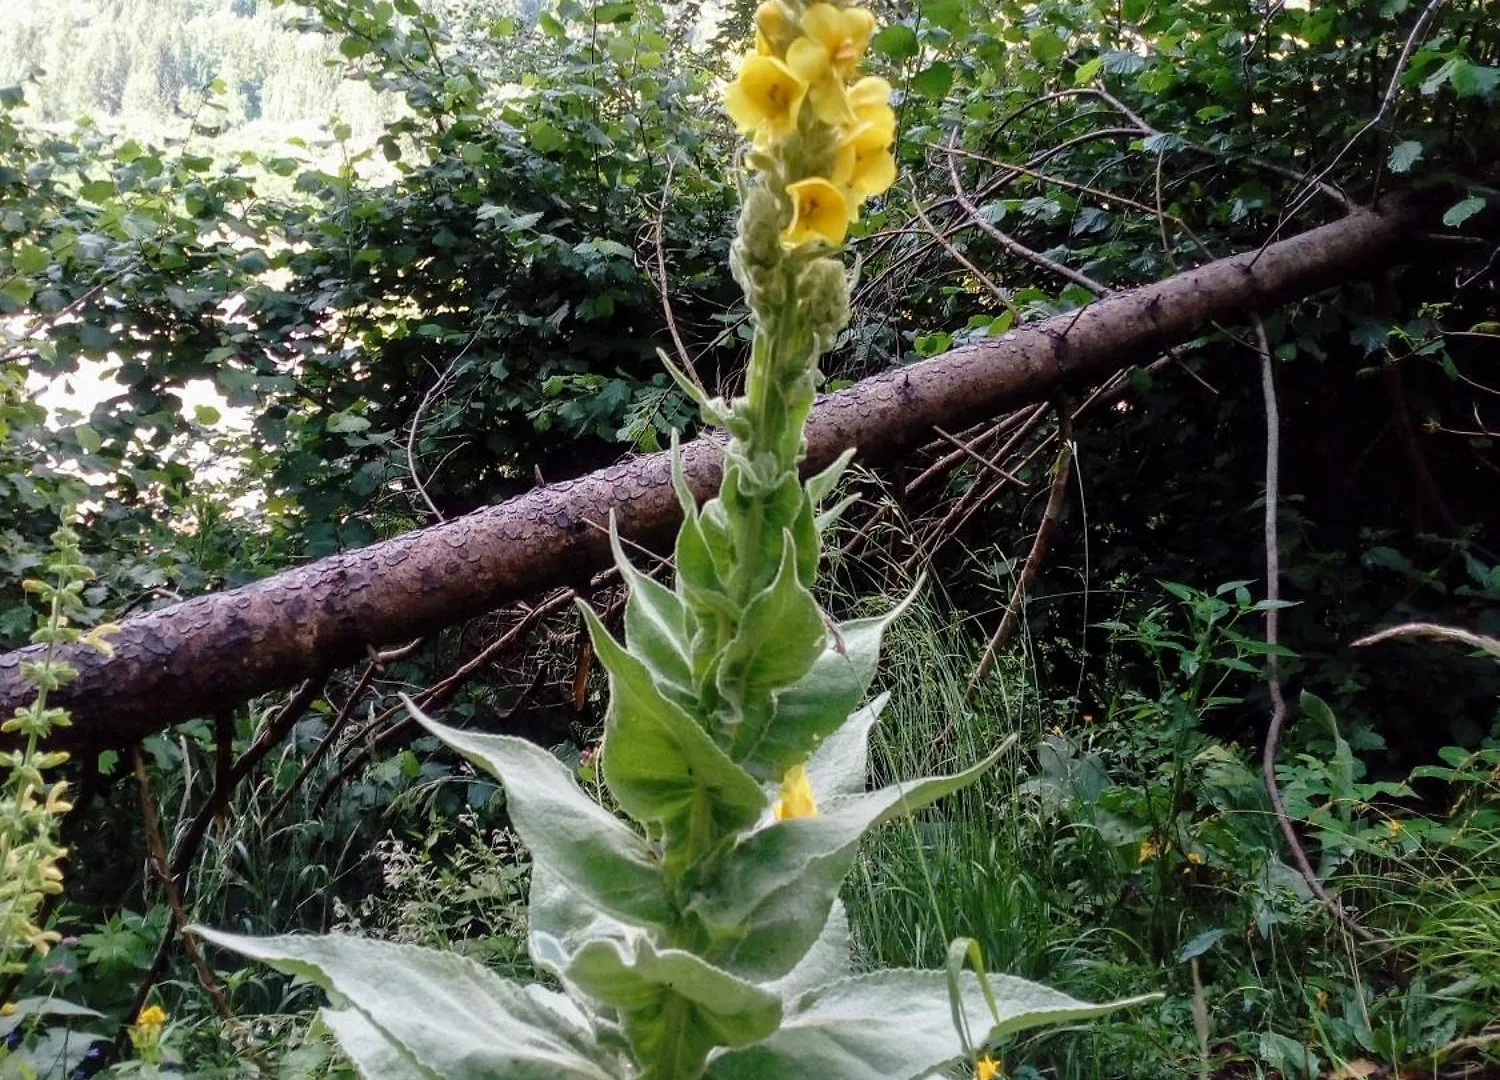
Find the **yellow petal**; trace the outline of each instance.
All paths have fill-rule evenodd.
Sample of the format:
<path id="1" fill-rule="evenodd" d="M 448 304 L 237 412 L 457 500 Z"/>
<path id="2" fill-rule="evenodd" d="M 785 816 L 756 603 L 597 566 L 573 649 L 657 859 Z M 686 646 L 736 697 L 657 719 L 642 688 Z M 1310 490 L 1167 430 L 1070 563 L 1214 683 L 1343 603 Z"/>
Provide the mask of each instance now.
<path id="1" fill-rule="evenodd" d="M 787 67 L 799 78 L 808 84 L 816 83 L 828 78 L 831 74 L 830 53 L 823 45 L 807 37 L 799 37 L 787 48 L 786 59 Z"/>
<path id="2" fill-rule="evenodd" d="M 855 122 L 856 118 L 849 106 L 844 87 L 837 76 L 831 75 L 809 85 L 808 98 L 818 119 L 833 127 L 842 127 Z"/>
<path id="3" fill-rule="evenodd" d="M 859 110 L 855 113 L 861 123 L 852 140 L 856 146 L 863 150 L 884 149 L 890 146 L 895 140 L 896 128 L 896 116 L 894 111 L 888 104 L 874 109 Z"/>
<path id="4" fill-rule="evenodd" d="M 843 35 L 844 23 L 841 11 L 832 4 L 819 2 L 810 5 L 803 15 L 801 22 L 804 34 L 828 48 L 830 54 L 835 51 Z"/>
<path id="5" fill-rule="evenodd" d="M 785 6 L 778 0 L 766 0 L 757 7 L 754 17 L 755 24 L 759 33 L 770 39 L 776 39 L 782 35 L 788 25 L 788 16 Z"/>
<path id="6" fill-rule="evenodd" d="M 776 820 L 814 817 L 818 813 L 810 782 L 804 766 L 796 765 L 788 769 L 784 774 L 781 786 L 781 796 L 776 803 L 773 811 Z"/>
<path id="7" fill-rule="evenodd" d="M 840 143 L 835 150 L 833 166 L 829 178 L 834 184 L 843 187 L 848 187 L 854 176 L 858 161 L 858 153 L 853 142 L 847 140 Z"/>
<path id="8" fill-rule="evenodd" d="M 783 235 L 783 242 L 793 248 L 819 239 L 833 247 L 842 244 L 848 229 L 848 202 L 840 188 L 824 177 L 812 177 L 787 185 L 787 191 L 793 201 L 793 218 Z M 783 786 L 783 801 L 787 800 L 785 780 Z"/>
<path id="9" fill-rule="evenodd" d="M 863 199 L 882 194 L 892 186 L 897 176 L 897 167 L 893 155 L 884 148 L 860 152 L 856 147 L 855 159 L 849 184 Z"/>
<path id="10" fill-rule="evenodd" d="M 851 104 L 856 110 L 869 107 L 888 105 L 892 92 L 891 84 L 883 78 L 876 76 L 865 76 L 852 85 L 848 91 Z"/>
<path id="11" fill-rule="evenodd" d="M 808 7 L 802 18 L 802 30 L 811 39 L 825 48 L 832 64 L 842 77 L 852 76 L 857 65 L 864 55 L 876 24 L 875 18 L 869 11 L 859 8 L 839 9 L 828 3 L 816 3 Z"/>

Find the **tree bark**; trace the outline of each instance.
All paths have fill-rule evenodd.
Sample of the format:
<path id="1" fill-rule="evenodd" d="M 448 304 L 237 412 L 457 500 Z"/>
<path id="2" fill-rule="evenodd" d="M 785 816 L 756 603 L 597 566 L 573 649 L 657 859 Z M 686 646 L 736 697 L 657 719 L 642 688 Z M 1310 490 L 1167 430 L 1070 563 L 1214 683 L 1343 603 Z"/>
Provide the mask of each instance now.
<path id="1" fill-rule="evenodd" d="M 73 648 L 65 655 L 80 676 L 49 699 L 73 712 L 73 725 L 55 732 L 54 745 L 85 751 L 127 744 L 185 719 L 205 715 L 359 659 L 366 648 L 404 641 L 551 588 L 583 582 L 609 559 L 603 525 L 614 511 L 624 535 L 647 543 L 668 533 L 680 521 L 665 452 L 633 459 L 575 480 L 549 485 L 461 518 L 286 571 L 229 592 L 205 595 L 128 619 L 113 638 L 114 656 Z M 1131 363 L 1148 361 L 1215 322 L 1231 322 L 1393 263 L 1409 252 L 1412 232 L 1424 217 L 1412 203 L 1393 203 L 1380 210 L 1359 211 L 1333 224 L 1100 301 L 1088 307 L 862 381 L 818 401 L 809 428 L 806 470 L 818 470 L 852 445 L 867 459 L 891 458 L 927 439 L 934 424 L 952 429 L 1050 397 L 1063 385 L 1101 377 Z M 712 439 L 698 439 L 683 448 L 687 477 L 698 499 L 714 493 L 720 478 L 719 453 Z M 7 716 L 35 693 L 19 674 L 30 649 L 0 655 L 0 716 Z"/>

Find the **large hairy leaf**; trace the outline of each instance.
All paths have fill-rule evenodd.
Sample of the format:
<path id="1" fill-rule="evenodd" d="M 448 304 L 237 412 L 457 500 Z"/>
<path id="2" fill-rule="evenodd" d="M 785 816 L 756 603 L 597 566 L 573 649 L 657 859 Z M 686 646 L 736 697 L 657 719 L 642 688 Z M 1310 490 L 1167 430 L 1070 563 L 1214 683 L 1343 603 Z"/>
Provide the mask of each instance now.
<path id="1" fill-rule="evenodd" d="M 944 972 L 895 970 L 842 980 L 803 996 L 788 1012 L 779 1031 L 755 1047 L 723 1053 L 712 1062 L 707 1075 L 712 1080 L 917 1080 L 961 1059 L 965 1051 L 957 1029 L 947 976 Z M 980 1048 L 999 1036 L 1033 1026 L 1092 1018 L 1147 999 L 1137 998 L 1099 1005 L 1082 1002 L 1038 984 L 1007 976 L 990 977 L 999 1015 L 992 1014 L 974 973 L 964 973 L 960 980 L 961 1008 L 974 1044 Z"/>
<path id="2" fill-rule="evenodd" d="M 778 994 L 724 972 L 684 949 L 657 948 L 644 932 L 628 930 L 620 935 L 593 934 L 573 957 L 566 972 L 568 980 L 585 993 L 619 1010 L 638 1061 L 649 1066 L 666 1053 L 672 1058 L 673 1075 L 695 1076 L 712 1048 L 748 1046 L 774 1033 L 782 1015 L 782 999 Z"/>
<path id="3" fill-rule="evenodd" d="M 630 651 L 648 667 L 656 678 L 681 694 L 691 693 L 694 683 L 691 663 L 689 613 L 680 597 L 634 567 L 626 555 L 619 537 L 615 516 L 611 514 L 609 536 L 615 563 L 629 590 L 625 614 L 625 638 Z"/>
<path id="4" fill-rule="evenodd" d="M 853 971 L 850 930 L 846 911 L 842 901 L 835 899 L 821 933 L 793 970 L 779 979 L 762 984 L 777 994 L 786 1002 L 790 1003 L 810 991 L 849 976 Z"/>
<path id="5" fill-rule="evenodd" d="M 476 962 L 451 953 L 340 935 L 254 938 L 195 928 L 209 942 L 310 980 L 335 996 L 336 1009 L 352 1009 L 364 1022 L 363 1026 L 334 1018 L 360 1039 L 359 1051 L 372 1068 L 393 1068 L 406 1059 L 421 1063 L 424 1075 L 456 1080 L 616 1080 L 620 1067 L 597 1047 L 592 1029 L 577 1023 L 583 1015 L 548 1000 L 550 992 L 509 982 Z M 379 1033 L 390 1045 L 365 1040 L 368 1027 Z"/>
<path id="6" fill-rule="evenodd" d="M 799 578 L 796 562 L 796 544 L 789 530 L 783 533 L 781 558 L 775 578 L 746 605 L 736 633 L 724 649 L 717 675 L 719 690 L 733 710 L 734 747 L 743 757 L 751 774 L 764 781 L 779 779 L 782 770 L 769 763 L 772 772 L 761 771 L 768 766 L 754 752 L 768 738 L 767 726 L 773 717 L 772 694 L 797 682 L 810 671 L 829 635 L 816 600 Z"/>
<path id="7" fill-rule="evenodd" d="M 884 693 L 854 713 L 812 753 L 806 764 L 808 777 L 814 791 L 824 798 L 840 795 L 854 795 L 864 791 L 867 783 L 869 764 L 868 750 L 870 734 L 889 700 L 889 693 Z"/>
<path id="8" fill-rule="evenodd" d="M 779 777 L 788 766 L 805 762 L 811 752 L 845 722 L 867 693 L 875 675 L 884 630 L 911 604 L 916 589 L 901 604 L 882 616 L 845 622 L 804 676 L 794 684 L 776 693 L 772 718 L 768 724 L 737 732 L 730 754 L 752 775 L 769 779 Z"/>
<path id="9" fill-rule="evenodd" d="M 821 932 L 842 881 L 851 866 L 860 839 L 870 827 L 921 808 L 974 782 L 997 761 L 1003 746 L 964 773 L 907 782 L 859 796 L 835 798 L 820 806 L 818 816 L 777 821 L 748 835 L 724 855 L 717 875 L 700 890 L 688 907 L 725 945 L 713 954 L 731 970 L 753 979 L 775 979 L 791 970 Z"/>
<path id="10" fill-rule="evenodd" d="M 672 918 L 659 862 L 647 842 L 625 823 L 613 816 L 581 789 L 567 768 L 548 752 L 521 738 L 461 731 L 434 722 L 407 700 L 412 715 L 431 733 L 498 778 L 504 786 L 510 819 L 538 865 L 547 865 L 579 897 L 624 920 L 649 925 L 665 925 Z"/>
<path id="11" fill-rule="evenodd" d="M 686 835 L 695 814 L 711 814 L 717 829 L 726 832 L 747 828 L 763 814 L 767 797 L 754 779 L 732 761 L 688 713 L 664 696 L 646 666 L 619 645 L 587 606 L 581 606 L 597 655 L 609 674 L 610 705 L 601 760 L 606 783 L 624 811 L 639 821 L 661 823 L 667 838 L 669 870 L 677 839 Z"/>
<path id="12" fill-rule="evenodd" d="M 443 1080 L 440 1075 L 424 1067 L 397 1042 L 352 1007 L 340 1008 L 324 1007 L 317 1015 L 317 1019 L 333 1036 L 350 1061 L 365 1080 Z"/>

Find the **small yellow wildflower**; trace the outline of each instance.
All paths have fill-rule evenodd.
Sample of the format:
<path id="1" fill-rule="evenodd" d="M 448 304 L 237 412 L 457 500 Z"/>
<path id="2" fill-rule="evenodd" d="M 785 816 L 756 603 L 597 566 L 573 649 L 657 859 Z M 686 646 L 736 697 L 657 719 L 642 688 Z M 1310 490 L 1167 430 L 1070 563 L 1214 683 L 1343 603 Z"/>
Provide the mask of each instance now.
<path id="1" fill-rule="evenodd" d="M 1316 1007 L 1321 1011 L 1326 1010 L 1329 999 L 1329 993 L 1325 990 L 1321 989 L 1317 991 L 1315 998 Z"/>
<path id="2" fill-rule="evenodd" d="M 1386 824 L 1389 835 L 1392 839 L 1399 837 L 1404 832 L 1405 828 L 1404 822 L 1396 819 L 1387 819 Z"/>
<path id="3" fill-rule="evenodd" d="M 818 117 L 831 126 L 853 123 L 854 117 L 845 89 L 845 82 L 852 77 L 867 48 L 876 25 L 875 17 L 863 8 L 840 9 L 828 3 L 813 3 L 802 16 L 802 29 L 805 36 L 794 41 L 787 49 L 787 63 L 808 84 L 811 103 Z"/>
<path id="4" fill-rule="evenodd" d="M 975 1080 L 996 1080 L 1000 1075 L 1000 1064 L 987 1054 L 980 1057 L 975 1064 L 974 1076 Z"/>
<path id="5" fill-rule="evenodd" d="M 834 248 L 844 242 L 849 222 L 849 207 L 847 198 L 834 183 L 823 177 L 811 177 L 788 185 L 786 190 L 793 200 L 793 218 L 783 234 L 783 242 L 791 248 L 820 239 Z"/>
<path id="6" fill-rule="evenodd" d="M 773 813 L 776 820 L 814 817 L 818 813 L 810 781 L 803 765 L 796 765 L 786 770 L 781 784 L 780 797 L 774 805 Z"/>
<path id="7" fill-rule="evenodd" d="M 159 1028 L 164 1025 L 168 1017 L 166 1012 L 159 1004 L 152 1004 L 141 1010 L 136 1021 L 136 1026 L 142 1028 Z"/>
<path id="8" fill-rule="evenodd" d="M 1152 838 L 1148 838 L 1141 843 L 1138 853 L 1138 863 L 1143 864 L 1158 856 L 1161 852 L 1160 845 Z"/>
<path id="9" fill-rule="evenodd" d="M 795 132 L 800 109 L 807 92 L 807 84 L 789 69 L 787 64 L 772 56 L 752 55 L 745 58 L 736 78 L 725 91 L 725 108 L 741 131 L 761 137 L 780 138 Z"/>
<path id="10" fill-rule="evenodd" d="M 1204 857 L 1199 851 L 1189 851 L 1186 856 L 1188 862 L 1196 865 L 1204 863 Z"/>
<path id="11" fill-rule="evenodd" d="M 6 1002 L 0 1006 L 0 1017 L 9 1017 L 15 1015 L 19 1009 L 14 1002 Z"/>

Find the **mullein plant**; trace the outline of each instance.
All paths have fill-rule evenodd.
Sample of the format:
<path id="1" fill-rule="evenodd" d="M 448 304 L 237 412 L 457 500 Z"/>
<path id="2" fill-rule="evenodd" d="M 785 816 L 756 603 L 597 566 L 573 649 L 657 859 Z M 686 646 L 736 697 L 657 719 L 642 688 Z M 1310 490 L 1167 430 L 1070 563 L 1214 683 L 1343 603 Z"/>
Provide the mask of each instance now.
<path id="1" fill-rule="evenodd" d="M 864 8 L 772 0 L 757 10 L 757 46 L 726 91 L 726 110 L 751 141 L 744 158 L 749 173 L 731 263 L 756 321 L 744 396 L 729 402 L 694 395 L 706 419 L 728 431 L 719 496 L 697 508 L 677 462 L 673 472 L 685 519 L 675 542 L 676 584 L 670 589 L 635 569 L 611 527 L 614 558 L 629 589 L 622 644 L 585 605 L 581 609 L 611 692 L 599 765 L 615 813 L 596 802 L 553 755 L 519 738 L 447 729 L 408 705 L 425 728 L 501 781 L 513 826 L 532 853 L 529 952 L 558 988 L 509 982 L 467 957 L 348 937 L 248 938 L 201 930 L 207 940 L 319 983 L 331 996 L 319 1018 L 369 1080 L 419 1077 L 622 1080 L 903 1080 L 944 1074 L 955 1067 L 994 1077 L 993 1042 L 1025 1026 L 1094 1017 L 1122 1004 L 1091 1005 L 1027 981 L 957 970 L 854 972 L 840 889 L 865 832 L 972 783 L 994 764 L 1000 750 L 963 772 L 866 791 L 869 737 L 886 697 L 868 701 L 883 630 L 899 612 L 832 625 L 812 594 L 823 535 L 838 509 L 819 511 L 851 455 L 803 483 L 804 429 L 819 377 L 816 364 L 850 318 L 846 267 L 834 257 L 862 203 L 895 181 L 890 84 L 857 71 L 877 21 Z"/>

